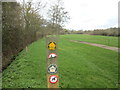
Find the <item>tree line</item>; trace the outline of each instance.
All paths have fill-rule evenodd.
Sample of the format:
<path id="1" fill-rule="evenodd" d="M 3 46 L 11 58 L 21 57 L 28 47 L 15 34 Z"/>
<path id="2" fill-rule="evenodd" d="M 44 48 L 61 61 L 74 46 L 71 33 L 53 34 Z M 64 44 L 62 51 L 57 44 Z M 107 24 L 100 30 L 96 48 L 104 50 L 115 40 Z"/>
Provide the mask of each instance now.
<path id="1" fill-rule="evenodd" d="M 88 30 L 79 30 L 77 31 L 73 30 L 69 30 L 65 29 L 61 31 L 63 32 L 60 34 L 83 34 L 96 35 L 108 36 L 112 36 L 119 37 L 120 35 L 120 28 L 110 28 L 106 29 L 102 29 Z"/>
<path id="2" fill-rule="evenodd" d="M 69 13 L 65 11 L 63 6 L 61 4 L 62 1 L 61 0 L 57 0 L 56 4 L 52 5 L 48 11 L 47 10 L 48 15 L 48 19 L 44 19 L 44 17 L 41 13 L 40 10 L 46 7 L 46 5 L 42 4 L 42 2 L 41 1 L 35 4 L 36 3 L 30 2 L 26 2 L 23 0 L 23 2 L 22 3 L 16 2 L 2 2 L 2 69 L 6 68 L 11 62 L 13 59 L 14 61 L 15 56 L 27 46 L 33 42 L 47 35 L 55 34 L 59 33 L 55 30 L 61 31 L 59 30 L 62 30 L 63 24 L 69 18 L 67 14 Z"/>

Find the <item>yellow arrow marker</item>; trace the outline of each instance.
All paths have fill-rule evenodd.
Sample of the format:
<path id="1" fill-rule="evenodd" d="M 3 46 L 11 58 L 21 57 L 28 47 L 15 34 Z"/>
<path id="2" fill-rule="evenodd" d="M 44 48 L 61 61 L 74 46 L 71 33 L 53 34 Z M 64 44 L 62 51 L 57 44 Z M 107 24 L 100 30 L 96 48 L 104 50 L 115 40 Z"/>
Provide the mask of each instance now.
<path id="1" fill-rule="evenodd" d="M 48 45 L 48 49 L 51 50 L 55 50 L 56 49 L 56 45 L 55 42 L 50 42 Z"/>

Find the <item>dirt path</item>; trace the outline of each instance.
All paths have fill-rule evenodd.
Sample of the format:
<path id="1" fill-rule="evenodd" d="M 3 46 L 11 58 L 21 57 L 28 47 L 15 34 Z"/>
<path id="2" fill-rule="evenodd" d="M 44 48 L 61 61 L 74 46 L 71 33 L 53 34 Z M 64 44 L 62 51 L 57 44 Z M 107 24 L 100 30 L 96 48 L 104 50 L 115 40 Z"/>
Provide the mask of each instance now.
<path id="1" fill-rule="evenodd" d="M 80 43 L 89 44 L 90 45 L 99 47 L 111 50 L 118 52 L 120 52 L 120 48 L 117 47 L 113 47 L 105 45 L 93 43 L 81 41 L 74 40 L 70 40 L 70 41 Z"/>

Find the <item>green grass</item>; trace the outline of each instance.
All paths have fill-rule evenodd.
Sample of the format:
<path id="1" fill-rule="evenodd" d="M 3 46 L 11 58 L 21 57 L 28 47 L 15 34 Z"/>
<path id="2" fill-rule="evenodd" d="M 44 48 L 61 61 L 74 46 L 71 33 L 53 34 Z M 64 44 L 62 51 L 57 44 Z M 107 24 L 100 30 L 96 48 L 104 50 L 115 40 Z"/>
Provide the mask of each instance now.
<path id="1" fill-rule="evenodd" d="M 45 45 L 44 40 L 39 41 L 32 43 L 28 48 L 28 53 L 25 52 L 25 50 L 18 54 L 20 55 L 16 58 L 16 59 L 3 73 L 3 88 L 9 88 L 7 87 L 16 88 L 32 88 L 30 87 L 35 88 L 45 88 L 46 86 L 46 73 L 45 62 L 46 64 L 45 55 L 45 47 L 44 47 Z"/>
<path id="2" fill-rule="evenodd" d="M 105 36 L 93 35 L 77 34 L 74 34 L 70 35 L 60 35 L 63 37 L 67 39 L 69 39 L 76 40 L 89 42 L 94 43 L 106 45 L 110 46 L 120 47 L 120 46 L 118 46 L 118 37 L 109 36 Z"/>
<path id="3" fill-rule="evenodd" d="M 60 36 L 59 41 L 58 56 L 59 74 L 59 78 L 60 88 L 115 88 L 117 87 L 118 75 L 118 53 L 113 51 L 97 47 L 79 43 L 71 42 L 65 38 L 70 36 L 65 36 Z M 31 44 L 28 48 L 28 53 L 25 52 L 25 50 L 21 52 L 14 62 L 3 72 L 3 88 L 29 88 L 47 88 L 46 75 L 46 71 L 45 66 L 46 68 L 46 63 L 45 50 L 46 52 L 45 45 L 45 39 L 41 39 L 43 40 L 38 40 L 38 41 Z"/>
<path id="4" fill-rule="evenodd" d="M 59 57 L 59 74 L 61 79 L 60 80 L 61 83 L 59 84 L 63 87 L 67 87 L 76 88 L 80 87 L 81 88 L 101 88 L 116 87 L 117 81 L 118 70 L 117 72 L 118 65 L 117 67 L 118 54 L 115 52 L 108 50 L 93 46 L 77 43 L 71 42 L 66 40 L 62 38 L 60 42 Z M 63 79 L 65 80 L 62 80 Z"/>

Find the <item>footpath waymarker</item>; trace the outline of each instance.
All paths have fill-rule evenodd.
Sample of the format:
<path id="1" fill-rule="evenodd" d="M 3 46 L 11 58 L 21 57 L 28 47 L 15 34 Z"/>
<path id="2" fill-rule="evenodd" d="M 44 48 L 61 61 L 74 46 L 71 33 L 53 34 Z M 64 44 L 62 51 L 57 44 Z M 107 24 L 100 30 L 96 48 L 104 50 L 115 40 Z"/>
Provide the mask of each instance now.
<path id="1" fill-rule="evenodd" d="M 47 73 L 47 81 L 48 85 L 47 83 L 48 87 L 49 88 L 59 88 L 59 81 L 58 70 L 58 66 L 57 62 L 58 56 L 57 52 L 58 48 L 57 50 L 58 46 L 57 41 L 57 37 L 46 37 L 46 53 L 47 51 L 46 56 L 47 64 L 45 65 L 47 65 L 46 69 Z"/>
<path id="2" fill-rule="evenodd" d="M 53 84 L 57 83 L 58 79 L 58 76 L 54 75 L 52 75 L 51 77 L 50 75 L 49 82 Z"/>
<path id="3" fill-rule="evenodd" d="M 48 49 L 51 50 L 55 50 L 56 48 L 56 43 L 54 42 L 50 42 L 48 45 Z"/>
<path id="4" fill-rule="evenodd" d="M 48 58 L 51 59 L 52 58 L 56 58 L 58 56 L 54 53 L 50 53 L 52 54 L 49 54 Z"/>
<path id="5" fill-rule="evenodd" d="M 48 73 L 53 74 L 57 73 L 57 65 L 53 64 L 51 64 L 48 68 Z"/>

